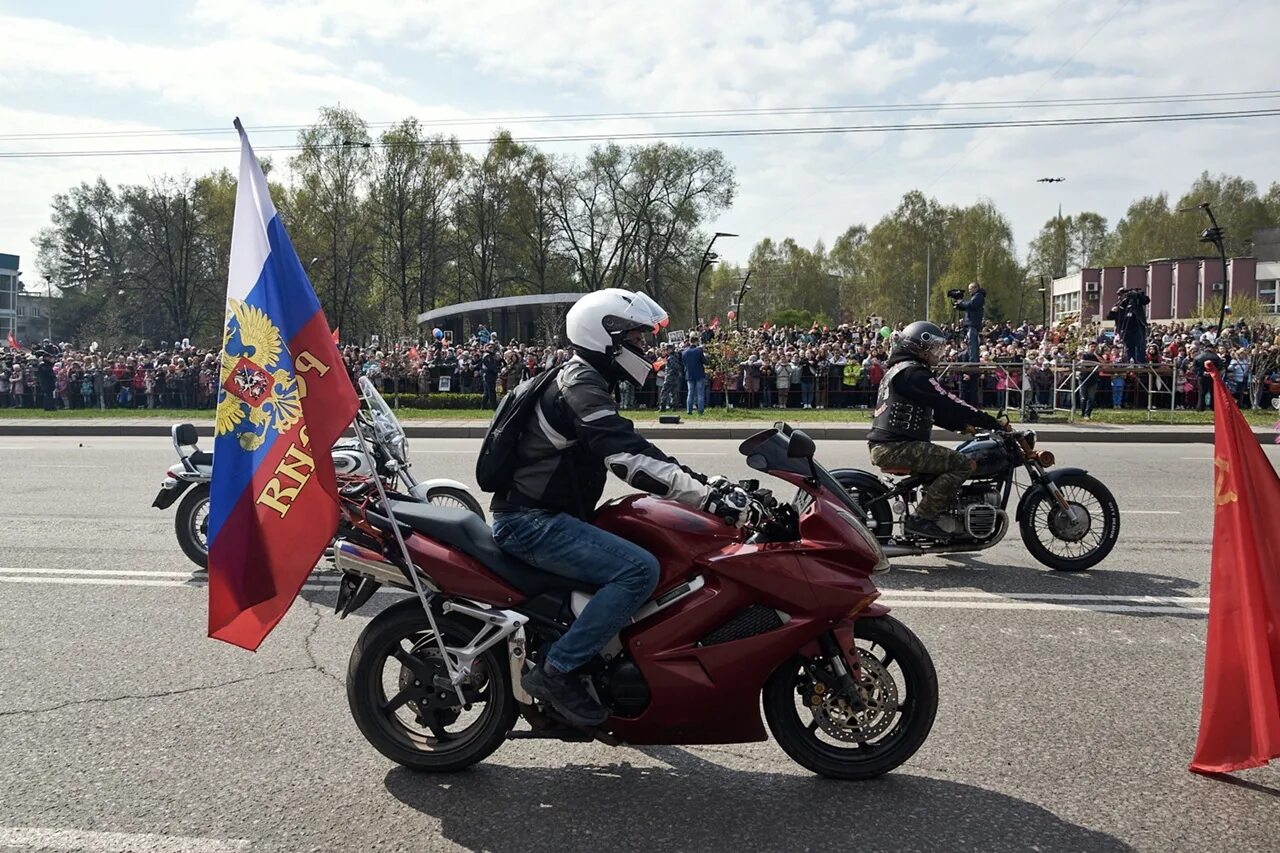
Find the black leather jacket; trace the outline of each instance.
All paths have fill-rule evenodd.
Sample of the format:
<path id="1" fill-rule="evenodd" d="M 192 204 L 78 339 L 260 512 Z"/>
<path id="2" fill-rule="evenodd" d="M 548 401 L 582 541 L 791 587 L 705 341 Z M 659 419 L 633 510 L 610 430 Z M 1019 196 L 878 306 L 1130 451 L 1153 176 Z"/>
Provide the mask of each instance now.
<path id="1" fill-rule="evenodd" d="M 897 355 L 889 359 L 887 372 L 881 382 L 872 425 L 868 438 L 870 444 L 904 441 L 929 441 L 933 423 L 958 433 L 970 426 L 987 429 L 1000 429 L 1000 422 L 944 389 L 927 365 L 909 356 Z"/>
<path id="2" fill-rule="evenodd" d="M 635 431 L 633 423 L 619 414 L 612 387 L 603 375 L 580 355 L 574 355 L 547 386 L 520 438 L 518 461 L 509 491 L 495 495 L 490 505 L 493 513 L 537 509 L 569 513 L 589 521 L 602 494 L 609 471 L 638 489 L 700 508 L 710 493 L 706 478 L 679 464 Z"/>

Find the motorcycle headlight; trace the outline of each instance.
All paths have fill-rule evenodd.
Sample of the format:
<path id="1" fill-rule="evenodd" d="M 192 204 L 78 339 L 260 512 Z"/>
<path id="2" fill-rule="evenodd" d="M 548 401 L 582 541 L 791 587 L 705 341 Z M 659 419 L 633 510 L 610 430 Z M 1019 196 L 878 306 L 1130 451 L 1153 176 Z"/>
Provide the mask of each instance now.
<path id="1" fill-rule="evenodd" d="M 881 573 L 888 570 L 891 566 L 878 541 L 863 524 L 845 510 L 838 510 L 837 515 L 854 529 L 867 545 L 870 550 L 876 555 L 877 561 L 871 573 Z"/>

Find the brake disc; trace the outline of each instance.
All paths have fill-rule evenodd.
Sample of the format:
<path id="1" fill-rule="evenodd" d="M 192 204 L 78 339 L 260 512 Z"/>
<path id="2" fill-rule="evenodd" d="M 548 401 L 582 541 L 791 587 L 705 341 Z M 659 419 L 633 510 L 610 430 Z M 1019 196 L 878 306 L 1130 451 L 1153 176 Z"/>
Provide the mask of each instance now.
<path id="1" fill-rule="evenodd" d="M 447 727 L 459 718 L 463 709 L 458 703 L 456 690 L 444 690 L 438 685 L 421 685 L 422 695 L 407 702 L 406 707 L 410 708 L 424 726 L 431 722 L 424 712 L 429 711 L 434 714 L 437 724 Z M 441 659 L 440 651 L 433 643 L 429 646 L 425 640 L 410 653 L 429 662 L 434 679 L 448 680 L 448 672 Z M 471 673 L 462 683 L 463 695 L 469 702 L 475 699 L 488 681 L 488 677 L 483 660 L 476 660 L 473 665 Z M 417 675 L 408 667 L 401 665 L 398 683 L 401 690 L 418 681 Z"/>
<path id="2" fill-rule="evenodd" d="M 864 705 L 863 709 L 855 711 L 846 698 L 839 696 L 838 692 L 822 682 L 814 683 L 805 698 L 819 727 L 833 738 L 850 743 L 864 743 L 888 731 L 896 719 L 899 708 L 898 688 L 896 682 L 878 658 L 865 649 L 858 648 L 861 665 L 861 676 L 857 681 L 857 686 Z"/>

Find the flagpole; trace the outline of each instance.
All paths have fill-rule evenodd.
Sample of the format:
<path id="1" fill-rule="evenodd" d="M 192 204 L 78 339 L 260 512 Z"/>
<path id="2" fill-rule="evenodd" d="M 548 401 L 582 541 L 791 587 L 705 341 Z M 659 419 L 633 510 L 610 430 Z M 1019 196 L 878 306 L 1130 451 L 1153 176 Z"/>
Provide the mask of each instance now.
<path id="1" fill-rule="evenodd" d="M 433 587 L 432 595 L 427 594 L 410 555 L 398 523 L 389 505 L 389 500 L 377 468 L 377 464 L 370 451 L 362 427 L 359 410 L 352 424 L 359 441 L 367 463 L 373 473 L 372 478 L 405 564 L 404 568 L 414 587 L 415 592 L 423 607 L 451 682 L 462 706 L 468 705 L 461 688 L 461 680 L 453 664 L 431 608 L 430 600 L 436 591 Z"/>

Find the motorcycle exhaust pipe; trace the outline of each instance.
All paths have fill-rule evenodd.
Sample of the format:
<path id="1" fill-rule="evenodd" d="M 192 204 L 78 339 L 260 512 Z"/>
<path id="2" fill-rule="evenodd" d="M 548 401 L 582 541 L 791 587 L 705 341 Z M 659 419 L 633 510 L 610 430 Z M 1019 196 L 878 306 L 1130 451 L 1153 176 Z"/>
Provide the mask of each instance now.
<path id="1" fill-rule="evenodd" d="M 986 544 L 953 544 L 927 548 L 911 545 L 883 545 L 882 549 L 887 558 L 897 557 L 930 555 L 950 553 L 957 553 L 982 551 L 993 543 Z"/>
<path id="2" fill-rule="evenodd" d="M 407 589 L 411 588 L 409 582 L 399 568 L 388 562 L 377 552 L 364 548 L 344 539 L 334 541 L 333 552 L 335 566 L 339 571 L 369 578 L 382 584 Z"/>

